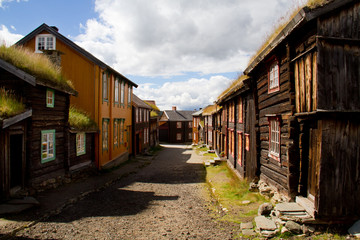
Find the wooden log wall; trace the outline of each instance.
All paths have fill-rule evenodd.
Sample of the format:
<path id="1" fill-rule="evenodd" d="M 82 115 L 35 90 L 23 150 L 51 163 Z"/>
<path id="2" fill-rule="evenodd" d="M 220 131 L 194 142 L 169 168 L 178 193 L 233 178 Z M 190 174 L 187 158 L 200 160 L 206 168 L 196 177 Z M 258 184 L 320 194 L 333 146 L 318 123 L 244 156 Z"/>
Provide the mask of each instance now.
<path id="1" fill-rule="evenodd" d="M 279 64 L 279 79 L 280 91 L 268 94 L 268 70 L 265 64 L 259 66 L 253 78 L 257 80 L 256 84 L 258 103 L 257 107 L 258 109 L 259 143 L 260 173 L 260 178 L 264 180 L 284 194 L 289 194 L 288 177 L 289 173 L 288 166 L 287 146 L 289 142 L 288 121 L 288 117 L 292 114 L 293 108 L 291 101 L 292 95 L 290 79 L 291 74 L 290 65 L 290 58 L 289 53 L 286 47 L 282 47 L 275 54 Z M 268 156 L 269 154 L 269 126 L 268 115 L 271 114 L 275 114 L 281 118 L 280 124 L 281 134 L 280 145 L 281 143 L 280 158 L 280 162 Z"/>
<path id="2" fill-rule="evenodd" d="M 57 175 L 65 172 L 65 160 L 67 157 L 67 153 L 68 141 L 66 140 L 69 103 L 69 95 L 55 90 L 55 103 L 54 108 L 46 108 L 46 87 L 38 86 L 29 88 L 25 91 L 28 96 L 28 105 L 32 106 L 33 114 L 32 119 L 29 123 L 28 130 L 27 148 L 28 170 L 28 175 L 33 182 L 42 181 L 56 174 Z M 56 155 L 56 159 L 46 163 L 41 163 L 41 130 L 55 129 Z"/>
<path id="3" fill-rule="evenodd" d="M 324 217 L 339 217 L 360 216 L 360 210 L 359 206 L 360 198 L 360 148 L 359 144 L 360 140 L 360 117 L 348 117 L 339 118 L 339 117 L 326 120 L 319 120 L 319 126 L 321 126 L 322 137 L 321 148 L 321 160 L 319 182 L 319 199 L 317 208 L 319 216 Z"/>

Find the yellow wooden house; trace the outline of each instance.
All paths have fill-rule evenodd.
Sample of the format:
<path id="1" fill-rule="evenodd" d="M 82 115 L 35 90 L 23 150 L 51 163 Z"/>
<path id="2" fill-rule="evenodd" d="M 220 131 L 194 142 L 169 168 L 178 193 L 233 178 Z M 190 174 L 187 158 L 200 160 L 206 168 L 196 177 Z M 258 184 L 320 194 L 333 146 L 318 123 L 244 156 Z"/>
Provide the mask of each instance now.
<path id="1" fill-rule="evenodd" d="M 31 49 L 40 54 L 46 54 L 55 62 L 60 66 L 65 77 L 72 80 L 74 86 L 78 93 L 77 97 L 72 96 L 70 100 L 71 104 L 86 111 L 95 121 L 98 124 L 100 132 L 96 134 L 94 146 L 94 161 L 99 169 L 111 167 L 127 160 L 132 152 L 131 142 L 132 122 L 132 89 L 138 85 L 136 84 L 88 52 L 67 38 L 60 34 L 57 28 L 43 24 L 37 28 L 16 43 L 17 44 Z"/>

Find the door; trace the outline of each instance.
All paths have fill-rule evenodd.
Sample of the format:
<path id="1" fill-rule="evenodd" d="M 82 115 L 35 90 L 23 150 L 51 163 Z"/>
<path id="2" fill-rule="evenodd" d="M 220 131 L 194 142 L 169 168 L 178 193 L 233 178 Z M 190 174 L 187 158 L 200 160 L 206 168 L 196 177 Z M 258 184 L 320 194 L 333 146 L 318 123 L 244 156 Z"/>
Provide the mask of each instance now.
<path id="1" fill-rule="evenodd" d="M 9 180 L 10 185 L 10 189 L 11 193 L 15 192 L 18 190 L 20 190 L 23 185 L 24 169 L 24 143 L 23 134 L 11 134 L 10 137 L 10 157 L 9 155 L 10 163 L 9 165 L 10 169 L 10 182 Z"/>
<path id="2" fill-rule="evenodd" d="M 312 200 L 314 202 L 318 187 L 319 165 L 320 160 L 321 156 L 321 131 L 318 129 L 310 129 L 309 136 L 309 159 L 308 174 L 307 195 L 308 199 Z"/>

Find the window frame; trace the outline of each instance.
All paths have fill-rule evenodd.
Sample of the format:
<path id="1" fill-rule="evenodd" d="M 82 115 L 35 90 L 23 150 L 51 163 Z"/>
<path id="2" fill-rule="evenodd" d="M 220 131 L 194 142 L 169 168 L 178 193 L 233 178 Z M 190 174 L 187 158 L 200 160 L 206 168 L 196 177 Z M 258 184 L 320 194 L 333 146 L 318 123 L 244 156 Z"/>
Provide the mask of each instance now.
<path id="1" fill-rule="evenodd" d="M 110 119 L 108 118 L 103 118 L 102 121 L 102 151 L 105 152 L 103 151 L 108 151 L 109 149 L 109 125 Z M 106 124 L 106 133 L 104 130 Z M 105 145 L 103 144 L 106 143 Z"/>
<path id="2" fill-rule="evenodd" d="M 239 98 L 238 105 L 238 121 L 239 123 L 243 123 L 243 98 Z"/>
<path id="3" fill-rule="evenodd" d="M 43 51 L 44 50 L 56 50 L 56 37 L 54 35 L 50 34 L 38 34 L 35 39 L 35 52 L 38 53 L 42 53 Z M 39 40 L 40 38 L 44 38 L 44 49 L 43 49 L 39 49 Z M 52 48 L 49 48 L 48 45 L 48 39 L 51 38 L 53 43 L 53 44 Z"/>
<path id="4" fill-rule="evenodd" d="M 243 132 L 239 131 L 237 132 L 238 134 L 238 151 L 237 155 L 238 155 L 237 161 L 240 167 L 243 167 Z"/>
<path id="5" fill-rule="evenodd" d="M 46 107 L 50 108 L 54 108 L 55 104 L 55 90 L 51 89 L 48 88 L 46 91 Z M 49 98 L 49 93 L 52 93 L 52 96 L 50 97 Z M 49 103 L 49 99 L 53 100 L 52 101 L 52 103 Z"/>
<path id="6" fill-rule="evenodd" d="M 108 84 L 109 86 L 108 81 L 109 83 L 108 78 L 108 74 L 104 71 L 103 70 L 102 79 L 102 98 L 103 102 L 108 102 L 109 98 L 108 89 Z"/>
<path id="7" fill-rule="evenodd" d="M 178 121 L 177 123 L 176 121 L 176 127 L 177 129 L 181 129 L 182 127 L 182 122 Z"/>
<path id="8" fill-rule="evenodd" d="M 181 141 L 182 139 L 182 134 L 181 133 L 177 133 L 176 135 L 176 139 L 177 141 Z M 179 136 L 180 136 L 180 137 L 179 138 Z"/>
<path id="9" fill-rule="evenodd" d="M 41 159 L 41 163 L 43 164 L 52 161 L 56 159 L 56 133 L 55 129 L 52 129 L 48 130 L 42 130 L 41 133 L 41 153 L 40 151 Z M 44 135 L 48 136 L 47 137 L 46 144 L 46 154 L 49 155 L 49 150 L 48 146 L 50 145 L 49 139 L 49 135 L 47 134 L 51 134 L 53 135 L 52 142 L 52 149 L 53 153 L 51 157 L 43 157 L 44 147 Z"/>
<path id="10" fill-rule="evenodd" d="M 125 82 L 122 80 L 120 84 L 120 105 L 123 106 L 125 105 Z"/>
<path id="11" fill-rule="evenodd" d="M 131 107 L 131 103 L 132 99 L 131 98 L 132 92 L 132 88 L 130 84 L 128 84 L 128 102 L 127 100 L 128 107 Z"/>
<path id="12" fill-rule="evenodd" d="M 278 117 L 268 117 L 269 127 L 269 151 L 268 156 L 280 162 L 281 150 L 281 125 L 280 118 Z"/>
<path id="13" fill-rule="evenodd" d="M 118 147 L 119 145 L 119 119 L 114 119 L 113 124 L 113 145 L 114 147 Z"/>
<path id="14" fill-rule="evenodd" d="M 115 77 L 114 84 L 114 105 L 117 104 L 119 104 L 119 81 L 118 77 Z"/>
<path id="15" fill-rule="evenodd" d="M 270 62 L 268 66 L 268 93 L 271 93 L 276 92 L 280 90 L 280 72 L 279 61 L 275 58 L 277 57 L 273 57 Z M 276 81 L 274 80 L 277 79 L 277 83 L 275 84 L 272 82 Z M 272 77 L 274 74 L 274 78 L 272 81 Z"/>
<path id="16" fill-rule="evenodd" d="M 76 156 L 80 156 L 86 154 L 86 133 L 84 132 L 78 132 L 80 133 L 76 133 Z M 80 140 L 77 138 L 80 137 Z M 79 146 L 80 144 L 80 148 Z M 82 136 L 84 137 L 81 137 Z"/>

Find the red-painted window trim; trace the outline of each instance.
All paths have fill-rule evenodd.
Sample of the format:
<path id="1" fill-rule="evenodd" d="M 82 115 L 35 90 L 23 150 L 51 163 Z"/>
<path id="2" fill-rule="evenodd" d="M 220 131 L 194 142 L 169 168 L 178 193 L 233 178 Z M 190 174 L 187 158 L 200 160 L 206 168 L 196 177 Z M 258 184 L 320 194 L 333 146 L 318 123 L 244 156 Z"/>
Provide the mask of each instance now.
<path id="1" fill-rule="evenodd" d="M 240 167 L 244 166 L 243 165 L 243 132 L 239 131 L 237 131 L 238 135 L 238 156 L 237 161 Z"/>
<path id="2" fill-rule="evenodd" d="M 239 114 L 239 118 L 238 122 L 240 123 L 243 123 L 243 100 L 241 97 L 239 100 L 239 106 L 238 104 L 239 109 L 238 113 L 239 112 L 238 116 Z"/>

